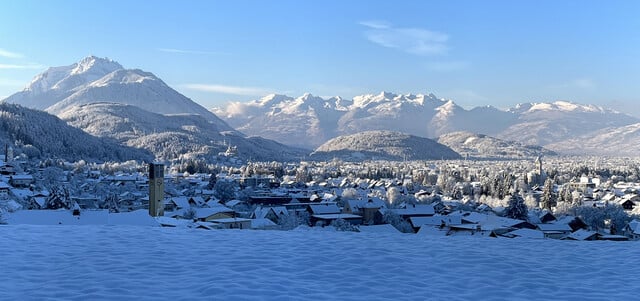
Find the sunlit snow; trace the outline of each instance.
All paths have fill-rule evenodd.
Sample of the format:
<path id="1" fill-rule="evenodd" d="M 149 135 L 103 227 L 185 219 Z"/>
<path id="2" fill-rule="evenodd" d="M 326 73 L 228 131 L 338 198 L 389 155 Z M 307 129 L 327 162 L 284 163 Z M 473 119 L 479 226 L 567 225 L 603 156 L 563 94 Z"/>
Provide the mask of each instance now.
<path id="1" fill-rule="evenodd" d="M 39 300 L 48 299 L 71 300 L 173 300 L 177 299 L 196 300 L 429 300 L 631 300 L 636 298 L 639 286 L 632 279 L 640 270 L 630 256 L 637 253 L 637 242 L 585 242 L 546 240 L 473 238 L 465 237 L 431 238 L 419 235 L 337 232 L 309 230 L 288 231 L 208 230 L 133 226 L 55 226 L 9 225 L 0 227 L 0 248 L 4 250 L 0 266 L 0 297 L 9 300 Z"/>

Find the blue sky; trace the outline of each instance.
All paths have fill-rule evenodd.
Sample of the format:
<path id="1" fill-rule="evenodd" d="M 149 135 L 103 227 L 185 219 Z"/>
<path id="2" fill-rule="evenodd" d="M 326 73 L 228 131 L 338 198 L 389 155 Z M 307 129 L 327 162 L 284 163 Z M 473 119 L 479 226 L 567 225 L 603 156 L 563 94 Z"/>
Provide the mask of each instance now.
<path id="1" fill-rule="evenodd" d="M 0 97 L 5 97 L 23 88 L 33 76 L 50 66 L 69 65 L 88 55 L 112 58 L 128 68 L 138 68 L 152 72 L 176 89 L 206 107 L 217 106 L 232 100 L 252 100 L 272 92 L 298 96 L 306 92 L 321 96 L 338 95 L 349 98 L 356 95 L 386 91 L 398 93 L 433 93 L 467 107 L 491 104 L 503 108 L 522 102 L 565 100 L 602 105 L 632 113 L 640 92 L 640 1 L 291 1 L 5 1 L 0 4 Z"/>

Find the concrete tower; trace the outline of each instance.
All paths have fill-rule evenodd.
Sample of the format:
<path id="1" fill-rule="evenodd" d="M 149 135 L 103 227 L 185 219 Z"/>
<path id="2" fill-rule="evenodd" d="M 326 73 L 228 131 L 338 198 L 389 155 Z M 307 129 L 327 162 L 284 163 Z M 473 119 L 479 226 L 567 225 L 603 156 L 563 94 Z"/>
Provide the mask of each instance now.
<path id="1" fill-rule="evenodd" d="M 164 216 L 164 165 L 156 163 L 150 163 L 149 166 L 149 215 L 154 217 L 157 216 Z"/>

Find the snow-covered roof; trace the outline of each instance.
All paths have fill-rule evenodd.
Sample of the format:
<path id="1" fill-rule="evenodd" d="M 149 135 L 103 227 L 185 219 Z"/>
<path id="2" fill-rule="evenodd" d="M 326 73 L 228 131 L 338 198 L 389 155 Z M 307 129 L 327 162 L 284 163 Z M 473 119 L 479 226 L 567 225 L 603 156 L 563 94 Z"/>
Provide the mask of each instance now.
<path id="1" fill-rule="evenodd" d="M 221 219 L 217 219 L 210 221 L 213 223 L 227 223 L 244 222 L 249 222 L 253 221 L 251 219 L 243 218 L 225 218 Z"/>
<path id="2" fill-rule="evenodd" d="M 570 226 L 568 224 L 564 223 L 550 223 L 546 224 L 536 224 L 536 227 L 540 230 L 545 232 L 550 231 L 555 231 L 564 232 L 568 231 L 571 232 L 572 230 Z"/>
<path id="3" fill-rule="evenodd" d="M 350 214 L 314 214 L 313 217 L 319 219 L 357 219 L 362 218 L 362 216 Z"/>
<path id="4" fill-rule="evenodd" d="M 259 229 L 272 228 L 278 226 L 270 220 L 265 218 L 261 218 L 259 219 L 251 219 L 251 228 L 254 229 Z"/>
<path id="5" fill-rule="evenodd" d="M 327 203 L 323 204 L 313 205 L 308 205 L 311 210 L 313 214 L 331 214 L 340 213 L 340 208 L 334 203 Z"/>
<path id="6" fill-rule="evenodd" d="M 435 210 L 433 205 L 429 204 L 420 204 L 416 205 L 407 205 L 406 208 L 396 209 L 388 209 L 398 214 L 399 215 L 405 216 L 428 215 L 433 215 L 435 214 Z"/>
<path id="7" fill-rule="evenodd" d="M 445 225 L 456 224 L 462 224 L 461 216 L 449 215 L 433 215 L 435 216 L 421 217 L 410 217 L 409 219 L 412 225 L 415 227 L 426 225 L 440 226 L 444 223 Z"/>
<path id="8" fill-rule="evenodd" d="M 524 238 L 541 239 L 545 239 L 544 232 L 543 232 L 539 230 L 527 229 L 518 229 L 507 233 L 518 237 Z"/>
<path id="9" fill-rule="evenodd" d="M 196 214 L 196 218 L 201 219 L 220 213 L 230 213 L 234 212 L 233 210 L 224 206 L 215 206 L 213 207 L 199 208 L 195 208 Z"/>
<path id="10" fill-rule="evenodd" d="M 599 235 L 598 233 L 594 231 L 590 231 L 582 229 L 578 229 L 578 230 L 574 232 L 567 235 L 564 239 L 579 240 L 586 240 Z"/>
<path id="11" fill-rule="evenodd" d="M 172 202 L 179 208 L 189 208 L 190 206 L 189 201 L 188 203 L 188 198 L 184 196 L 180 196 L 178 197 L 173 197 L 169 200 Z"/>

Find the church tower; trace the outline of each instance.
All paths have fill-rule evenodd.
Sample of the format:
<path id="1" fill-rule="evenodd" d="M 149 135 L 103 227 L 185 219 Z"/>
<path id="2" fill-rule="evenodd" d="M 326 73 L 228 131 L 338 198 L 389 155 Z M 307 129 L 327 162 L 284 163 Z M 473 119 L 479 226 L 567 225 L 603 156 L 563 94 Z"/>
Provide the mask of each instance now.
<path id="1" fill-rule="evenodd" d="M 157 163 L 150 163 L 149 166 L 149 215 L 153 217 L 158 216 L 164 216 L 164 165 Z"/>

